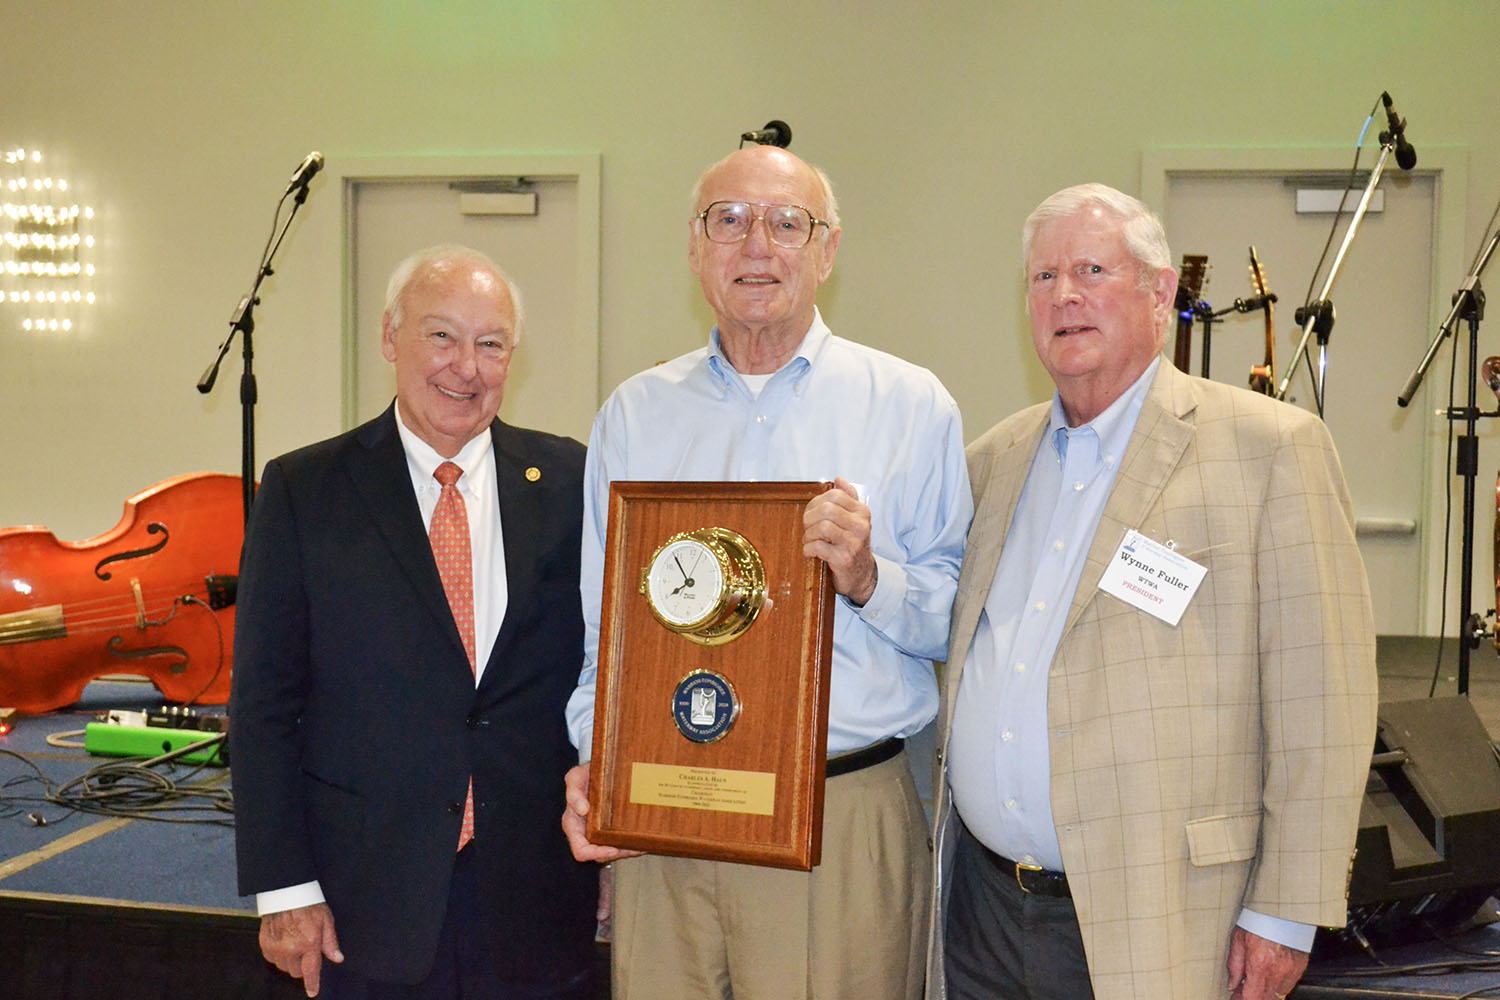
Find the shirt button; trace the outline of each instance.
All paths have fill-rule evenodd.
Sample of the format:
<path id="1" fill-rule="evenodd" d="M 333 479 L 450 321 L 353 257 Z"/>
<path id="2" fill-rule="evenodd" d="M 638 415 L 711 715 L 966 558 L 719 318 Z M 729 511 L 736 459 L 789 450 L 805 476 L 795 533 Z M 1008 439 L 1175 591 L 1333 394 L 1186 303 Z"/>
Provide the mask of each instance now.
<path id="1" fill-rule="evenodd" d="M 1045 610 L 1046 605 L 1044 601 L 1037 601 L 1034 605 L 1035 611 L 1040 612 Z"/>
<path id="2" fill-rule="evenodd" d="M 1013 799 L 1007 799 L 1004 804 L 1007 809 L 1014 810 L 1017 806 L 1016 800 L 1012 798 Z"/>
<path id="3" fill-rule="evenodd" d="M 1026 667 L 1025 663 L 1017 662 L 1014 667 L 1015 672 L 1020 673 L 1024 673 Z"/>
<path id="4" fill-rule="evenodd" d="M 757 415 L 756 422 L 762 424 L 765 422 L 766 418 L 764 415 Z"/>
<path id="5" fill-rule="evenodd" d="M 1073 486 L 1074 491 L 1082 491 L 1085 487 L 1085 483 L 1082 481 L 1076 481 Z"/>
<path id="6" fill-rule="evenodd" d="M 1054 542 L 1054 546 L 1053 546 L 1056 551 L 1062 551 L 1064 548 L 1064 542 L 1062 539 L 1058 539 L 1058 540 Z"/>
<path id="7" fill-rule="evenodd" d="M 1003 741 L 1008 742 L 1013 741 L 1013 733 L 1007 729 L 1006 731 L 1002 732 L 1001 737 Z"/>

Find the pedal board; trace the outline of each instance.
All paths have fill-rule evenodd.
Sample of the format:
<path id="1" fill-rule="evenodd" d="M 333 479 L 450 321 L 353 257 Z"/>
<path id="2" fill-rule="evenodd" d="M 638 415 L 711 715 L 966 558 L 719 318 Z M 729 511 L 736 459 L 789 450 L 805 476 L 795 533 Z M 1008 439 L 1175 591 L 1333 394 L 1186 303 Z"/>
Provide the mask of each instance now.
<path id="1" fill-rule="evenodd" d="M 220 733 L 186 729 L 90 722 L 85 725 L 84 747 L 88 753 L 101 756 L 154 758 L 208 739 L 219 737 L 221 742 L 177 758 L 182 762 L 227 766 L 227 747 Z"/>

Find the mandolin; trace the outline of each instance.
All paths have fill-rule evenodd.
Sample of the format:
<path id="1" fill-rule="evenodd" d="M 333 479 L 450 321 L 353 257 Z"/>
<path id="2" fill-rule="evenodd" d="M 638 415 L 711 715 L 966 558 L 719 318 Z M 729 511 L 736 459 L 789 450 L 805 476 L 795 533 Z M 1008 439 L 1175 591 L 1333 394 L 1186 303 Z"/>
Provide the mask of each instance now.
<path id="1" fill-rule="evenodd" d="M 1252 391 L 1268 395 L 1275 395 L 1275 353 L 1274 308 L 1275 296 L 1271 294 L 1263 266 L 1259 260 L 1254 245 L 1249 247 L 1249 275 L 1254 297 L 1261 302 L 1264 315 L 1264 359 L 1262 364 L 1251 367 L 1248 385 Z"/>

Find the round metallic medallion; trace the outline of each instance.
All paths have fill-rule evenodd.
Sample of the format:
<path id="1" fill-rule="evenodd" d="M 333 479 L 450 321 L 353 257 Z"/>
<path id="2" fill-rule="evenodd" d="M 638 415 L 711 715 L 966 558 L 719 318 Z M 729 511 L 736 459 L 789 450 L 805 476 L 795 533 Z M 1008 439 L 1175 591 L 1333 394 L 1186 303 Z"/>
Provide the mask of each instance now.
<path id="1" fill-rule="evenodd" d="M 672 715 L 677 728 L 686 739 L 699 743 L 711 743 L 723 738 L 734 724 L 740 712 L 741 704 L 728 680 L 721 675 L 701 668 L 690 673 L 675 687 L 672 704 Z"/>

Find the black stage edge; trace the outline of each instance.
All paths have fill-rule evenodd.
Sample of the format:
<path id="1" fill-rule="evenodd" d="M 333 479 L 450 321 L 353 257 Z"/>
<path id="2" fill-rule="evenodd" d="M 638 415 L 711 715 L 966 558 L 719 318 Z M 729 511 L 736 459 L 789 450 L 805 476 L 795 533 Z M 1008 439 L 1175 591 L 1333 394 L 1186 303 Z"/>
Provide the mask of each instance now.
<path id="1" fill-rule="evenodd" d="M 215 909 L 138 904 L 124 901 L 36 893 L 0 892 L 0 997 L 55 997 L 70 1000 L 193 1000 L 306 1000 L 300 984 L 262 959 L 258 942 L 259 919 L 252 914 Z M 599 1000 L 609 1000 L 609 947 L 599 943 L 595 960 Z"/>
<path id="2" fill-rule="evenodd" d="M 258 919 L 252 914 L 213 909 L 150 905 L 96 898 L 0 891 L 0 994 L 15 997 L 55 997 L 82 1000 L 221 998 L 228 1000 L 306 1000 L 299 984 L 264 961 L 258 947 Z"/>

